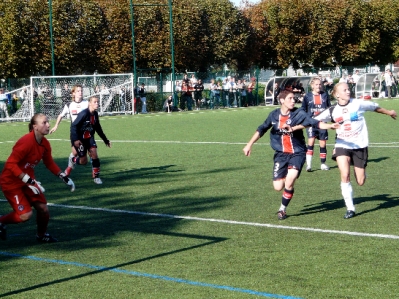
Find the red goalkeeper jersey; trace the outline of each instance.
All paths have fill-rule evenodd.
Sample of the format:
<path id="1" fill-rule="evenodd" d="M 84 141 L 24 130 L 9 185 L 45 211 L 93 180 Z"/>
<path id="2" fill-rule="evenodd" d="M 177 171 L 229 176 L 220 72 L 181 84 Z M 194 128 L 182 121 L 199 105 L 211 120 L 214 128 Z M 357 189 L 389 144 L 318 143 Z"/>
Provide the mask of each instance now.
<path id="1" fill-rule="evenodd" d="M 0 185 L 3 191 L 18 189 L 26 184 L 18 177 L 22 172 L 28 174 L 31 178 L 35 178 L 34 169 L 42 159 L 45 165 L 53 174 L 57 175 L 61 171 L 57 164 L 53 160 L 51 152 L 51 147 L 49 141 L 43 137 L 41 144 L 37 143 L 33 130 L 19 139 L 14 146 L 10 155 L 5 164 L 0 177 Z"/>

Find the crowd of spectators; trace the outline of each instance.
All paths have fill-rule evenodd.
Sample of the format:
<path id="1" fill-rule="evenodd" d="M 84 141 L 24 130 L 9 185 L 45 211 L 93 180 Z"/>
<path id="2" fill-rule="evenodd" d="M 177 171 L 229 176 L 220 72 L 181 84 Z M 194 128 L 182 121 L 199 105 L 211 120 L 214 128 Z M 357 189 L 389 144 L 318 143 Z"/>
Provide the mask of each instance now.
<path id="1" fill-rule="evenodd" d="M 176 80 L 175 91 L 177 96 L 179 111 L 189 110 L 187 111 L 198 110 L 205 108 L 213 109 L 224 108 L 231 108 L 251 106 L 255 106 L 255 101 L 253 93 L 256 86 L 256 79 L 252 78 L 248 81 L 244 78 L 238 78 L 231 76 L 229 76 L 224 79 L 211 79 L 209 84 L 205 85 L 201 79 L 197 79 L 193 73 L 189 79 L 187 74 L 185 74 L 182 80 Z"/>

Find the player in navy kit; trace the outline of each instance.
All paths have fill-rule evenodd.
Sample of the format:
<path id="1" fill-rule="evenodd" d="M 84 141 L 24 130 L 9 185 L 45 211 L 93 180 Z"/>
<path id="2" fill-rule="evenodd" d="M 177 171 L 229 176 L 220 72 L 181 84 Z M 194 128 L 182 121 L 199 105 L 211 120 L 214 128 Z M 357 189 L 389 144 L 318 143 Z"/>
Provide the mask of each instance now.
<path id="1" fill-rule="evenodd" d="M 102 129 L 97 110 L 99 105 L 97 97 L 91 97 L 89 100 L 89 107 L 79 113 L 77 117 L 71 126 L 71 141 L 79 156 L 71 161 L 74 163 L 83 165 L 87 164 L 87 153 L 89 152 L 92 162 L 92 174 L 95 184 L 102 184 L 102 181 L 99 176 L 100 174 L 100 162 L 97 151 L 97 146 L 93 136 L 97 133 L 103 140 L 107 147 L 111 147 L 111 143 L 107 138 Z"/>
<path id="2" fill-rule="evenodd" d="M 310 83 L 312 91 L 306 94 L 302 102 L 302 108 L 307 112 L 310 117 L 316 116 L 331 106 L 330 100 L 328 94 L 322 90 L 322 83 L 319 77 L 314 77 Z M 329 170 L 329 168 L 326 164 L 327 149 L 326 148 L 326 142 L 328 139 L 328 134 L 327 130 L 316 129 L 311 127 L 306 129 L 308 138 L 308 144 L 306 156 L 306 161 L 307 165 L 306 170 L 310 172 L 311 170 L 311 165 L 313 154 L 315 141 L 316 137 L 319 140 L 320 150 L 321 170 Z"/>
<path id="3" fill-rule="evenodd" d="M 250 156 L 252 145 L 259 139 L 270 129 L 270 139 L 271 147 L 275 150 L 273 172 L 273 186 L 276 191 L 284 190 L 282 197 L 282 202 L 278 214 L 278 219 L 282 220 L 286 218 L 286 209 L 294 193 L 294 185 L 301 172 L 303 166 L 305 162 L 306 150 L 306 144 L 302 129 L 309 126 L 313 126 L 320 129 L 333 129 L 337 128 L 338 124 L 327 124 L 314 119 L 308 116 L 304 110 L 295 108 L 295 102 L 294 93 L 287 91 L 282 91 L 278 97 L 282 107 L 271 112 L 263 124 L 259 126 L 257 130 L 243 150 L 246 156 Z"/>

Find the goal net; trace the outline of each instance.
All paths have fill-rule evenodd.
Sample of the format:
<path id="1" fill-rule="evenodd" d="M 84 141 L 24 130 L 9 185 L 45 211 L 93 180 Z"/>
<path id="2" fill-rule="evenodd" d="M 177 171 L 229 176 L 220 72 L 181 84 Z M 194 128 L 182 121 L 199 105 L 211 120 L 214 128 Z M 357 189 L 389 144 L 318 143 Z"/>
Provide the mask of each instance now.
<path id="1" fill-rule="evenodd" d="M 51 119 L 56 118 L 62 111 L 64 106 L 71 102 L 72 97 L 71 90 L 74 85 L 78 84 L 83 87 L 83 98 L 87 99 L 94 95 L 100 99 L 98 112 L 100 115 L 127 114 L 134 114 L 133 95 L 133 74 L 129 74 L 120 74 L 64 76 L 31 77 L 31 97 L 30 101 L 32 113 L 44 113 Z"/>
<path id="2" fill-rule="evenodd" d="M 0 112 L 0 121 L 4 121 L 15 120 L 25 121 L 30 120 L 33 114 L 30 103 L 31 95 L 31 86 L 26 86 L 10 91 L 5 92 L 4 97 L 8 100 L 3 102 L 8 105 L 7 107 L 3 106 L 3 111 Z"/>

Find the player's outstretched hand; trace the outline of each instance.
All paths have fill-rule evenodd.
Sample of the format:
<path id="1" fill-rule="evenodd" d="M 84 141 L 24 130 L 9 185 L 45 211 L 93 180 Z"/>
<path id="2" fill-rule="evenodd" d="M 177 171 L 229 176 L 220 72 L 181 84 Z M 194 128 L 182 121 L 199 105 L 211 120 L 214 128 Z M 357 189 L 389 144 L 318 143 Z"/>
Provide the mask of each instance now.
<path id="1" fill-rule="evenodd" d="M 63 172 L 62 171 L 59 175 L 60 179 L 67 185 L 71 187 L 71 192 L 75 191 L 75 185 L 73 181 Z"/>
<path id="2" fill-rule="evenodd" d="M 50 134 L 54 133 L 57 129 L 57 126 L 55 126 L 49 131 L 49 135 Z"/>
<path id="3" fill-rule="evenodd" d="M 111 142 L 109 140 L 105 140 L 104 142 L 107 147 L 111 148 L 112 146 Z"/>
<path id="4" fill-rule="evenodd" d="M 397 114 L 395 110 L 391 110 L 390 112 L 390 116 L 394 119 L 398 118 L 397 117 Z"/>

